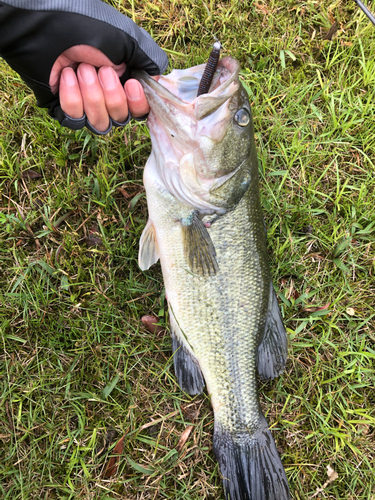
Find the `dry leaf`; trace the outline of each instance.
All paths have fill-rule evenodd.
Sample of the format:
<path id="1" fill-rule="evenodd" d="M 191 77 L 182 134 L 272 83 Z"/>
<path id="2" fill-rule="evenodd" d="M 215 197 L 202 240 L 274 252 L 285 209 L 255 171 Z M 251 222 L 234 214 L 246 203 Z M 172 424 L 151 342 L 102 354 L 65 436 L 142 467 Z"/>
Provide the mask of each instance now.
<path id="1" fill-rule="evenodd" d="M 125 198 L 126 199 L 128 199 L 132 196 L 123 188 L 118 188 L 121 193 Z"/>
<path id="2" fill-rule="evenodd" d="M 111 455 L 109 459 L 102 475 L 104 478 L 108 478 L 115 474 L 117 472 L 118 464 L 118 463 L 123 452 L 125 436 L 123 436 L 117 443 L 116 445 L 111 452 Z"/>
<path id="3" fill-rule="evenodd" d="M 321 488 L 317 488 L 316 492 L 311 496 L 310 495 L 309 500 L 313 499 L 314 498 L 320 493 L 322 493 L 327 486 L 338 478 L 338 474 L 328 463 L 327 467 L 327 471 L 328 479 L 323 485 Z"/>
<path id="4" fill-rule="evenodd" d="M 43 177 L 39 173 L 32 170 L 28 170 L 21 173 L 23 178 L 27 178 L 34 179 Z"/>
<path id="5" fill-rule="evenodd" d="M 300 296 L 299 292 L 295 289 L 294 288 L 292 295 L 295 301 L 296 300 L 300 297 Z"/>
<path id="6" fill-rule="evenodd" d="M 327 473 L 329 480 L 329 484 L 338 478 L 338 473 L 329 465 L 327 465 Z"/>
<path id="7" fill-rule="evenodd" d="M 178 443 L 176 446 L 176 450 L 179 452 L 180 452 L 185 444 L 191 433 L 194 427 L 193 425 L 189 425 L 182 433 Z"/>
<path id="8" fill-rule="evenodd" d="M 146 315 L 141 318 L 142 322 L 147 329 L 153 334 L 157 334 L 161 333 L 164 329 L 159 325 L 155 324 L 159 322 L 159 318 L 157 316 L 151 315 Z"/>

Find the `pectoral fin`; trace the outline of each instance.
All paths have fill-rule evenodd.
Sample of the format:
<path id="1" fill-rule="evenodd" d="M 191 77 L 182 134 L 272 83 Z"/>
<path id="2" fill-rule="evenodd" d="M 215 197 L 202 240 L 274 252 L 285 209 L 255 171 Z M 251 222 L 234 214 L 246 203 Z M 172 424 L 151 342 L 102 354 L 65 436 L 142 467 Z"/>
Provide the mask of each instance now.
<path id="1" fill-rule="evenodd" d="M 185 256 L 189 264 L 190 270 L 195 274 L 203 276 L 213 276 L 220 270 L 216 258 L 216 252 L 210 236 L 203 222 L 198 216 L 196 212 L 193 212 L 190 217 L 181 220 L 183 230 L 184 246 Z"/>
<path id="2" fill-rule="evenodd" d="M 146 270 L 154 264 L 159 260 L 159 254 L 155 234 L 155 229 L 153 224 L 149 219 L 146 225 L 141 236 L 139 247 L 139 253 L 138 260 L 139 266 L 142 270 Z"/>

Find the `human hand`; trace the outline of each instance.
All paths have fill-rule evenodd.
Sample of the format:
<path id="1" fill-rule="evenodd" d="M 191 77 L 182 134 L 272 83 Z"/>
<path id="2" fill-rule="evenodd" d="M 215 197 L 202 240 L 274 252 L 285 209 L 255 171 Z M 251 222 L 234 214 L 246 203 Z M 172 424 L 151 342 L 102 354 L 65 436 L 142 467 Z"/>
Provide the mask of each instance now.
<path id="1" fill-rule="evenodd" d="M 110 118 L 118 123 L 124 123 L 127 119 L 130 112 L 133 117 L 141 117 L 149 112 L 149 107 L 141 85 L 137 80 L 129 79 L 123 87 L 119 78 L 124 72 L 126 68 L 125 63 L 115 65 L 100 51 L 93 47 L 85 45 L 78 45 L 70 48 L 59 56 L 52 68 L 49 82 L 52 90 L 55 94 L 59 91 L 61 109 L 71 118 L 80 119 L 85 113 L 89 122 L 96 130 L 103 132 L 107 130 L 110 124 Z M 99 67 L 98 73 L 95 67 Z"/>
<path id="2" fill-rule="evenodd" d="M 7 26 L 0 36 L 0 52 L 2 56 L 34 92 L 39 107 L 48 108 L 48 113 L 63 126 L 77 131 L 85 126 L 95 133 L 102 134 L 109 132 L 111 125 L 120 126 L 125 124 L 130 112 L 135 118 L 148 113 L 148 105 L 138 81 L 128 80 L 124 86 L 113 78 L 113 71 L 124 83 L 133 69 L 141 69 L 152 75 L 160 75 L 167 69 L 168 57 L 147 32 L 108 4 L 100 0 L 91 0 L 87 2 L 73 2 L 69 0 L 56 0 L 42 3 L 19 0 L 16 7 L 7 3 L 3 5 L 0 26 Z"/>

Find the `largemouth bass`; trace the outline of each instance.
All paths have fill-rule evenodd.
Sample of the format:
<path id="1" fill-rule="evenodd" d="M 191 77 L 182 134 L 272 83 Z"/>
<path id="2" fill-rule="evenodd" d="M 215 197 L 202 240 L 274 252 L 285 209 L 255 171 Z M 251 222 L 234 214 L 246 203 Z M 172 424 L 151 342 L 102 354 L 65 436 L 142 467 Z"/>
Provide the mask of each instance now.
<path id="1" fill-rule="evenodd" d="M 198 87 L 205 65 L 174 71 L 157 82 L 143 72 L 134 75 L 141 81 L 151 109 L 148 120 L 152 143 L 152 152 L 144 171 L 149 217 L 140 241 L 139 262 L 141 269 L 147 269 L 160 258 L 169 308 L 175 372 L 181 389 L 192 395 L 202 393 L 205 384 L 210 395 L 215 418 L 213 448 L 220 466 L 226 498 L 232 500 L 288 500 L 289 496 L 287 479 L 271 433 L 260 408 L 257 385 L 257 372 L 263 378 L 274 378 L 283 371 L 287 356 L 287 338 L 271 279 L 267 256 L 265 227 L 260 201 L 258 178 L 258 165 L 250 106 L 247 95 L 239 80 L 239 63 L 227 57 L 220 60 L 209 93 L 196 97 Z"/>

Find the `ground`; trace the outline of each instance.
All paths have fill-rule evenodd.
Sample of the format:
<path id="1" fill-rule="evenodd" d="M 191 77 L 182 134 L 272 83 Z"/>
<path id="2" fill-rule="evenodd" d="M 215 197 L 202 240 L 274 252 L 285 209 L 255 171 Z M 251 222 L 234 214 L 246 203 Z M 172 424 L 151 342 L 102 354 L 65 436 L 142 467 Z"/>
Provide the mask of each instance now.
<path id="1" fill-rule="evenodd" d="M 3 499 L 223 500 L 220 476 L 212 450 L 213 416 L 208 395 L 192 398 L 181 392 L 174 376 L 168 329 L 150 333 L 139 320 L 145 314 L 158 314 L 164 327 L 169 325 L 160 267 L 142 273 L 137 266 L 138 241 L 148 215 L 141 175 L 151 147 L 146 123 L 133 123 L 107 137 L 95 137 L 89 132 L 63 129 L 36 106 L 34 96 L 5 62 L 0 60 L 0 328 L 2 344 L 0 370 L 0 491 Z M 254 118 L 261 179 L 261 193 L 268 233 L 268 247 L 273 277 L 289 337 L 289 359 L 285 373 L 274 381 L 260 384 L 261 401 L 283 461 L 294 499 L 374 500 L 375 496 L 375 377 L 374 370 L 375 348 L 375 162 L 375 28 L 352 1 L 237 0 L 216 2 L 112 0 L 112 4 L 148 30 L 169 55 L 171 68 L 183 68 L 206 61 L 216 34 L 227 53 L 241 61 L 241 78 L 250 96 Z M 123 451 L 116 467 L 105 474 L 106 464 L 122 436 Z M 176 448 L 184 430 L 192 425 L 185 443 Z"/>

